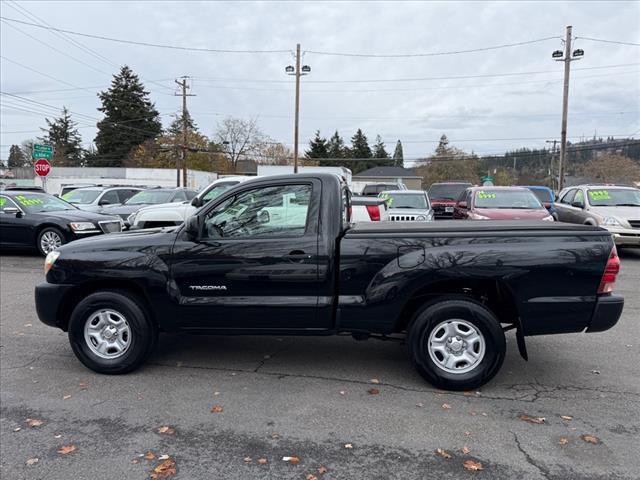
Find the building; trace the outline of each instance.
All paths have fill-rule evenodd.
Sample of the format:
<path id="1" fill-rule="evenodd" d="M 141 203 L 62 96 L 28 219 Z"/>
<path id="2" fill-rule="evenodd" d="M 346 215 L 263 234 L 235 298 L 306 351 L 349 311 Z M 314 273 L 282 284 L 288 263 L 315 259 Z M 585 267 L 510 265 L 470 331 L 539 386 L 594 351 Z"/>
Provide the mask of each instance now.
<path id="1" fill-rule="evenodd" d="M 422 189 L 422 177 L 417 175 L 414 171 L 400 167 L 390 166 L 379 166 L 361 172 L 353 176 L 352 187 L 353 191 L 357 193 L 361 192 L 366 184 L 375 183 L 403 183 L 409 190 L 417 190 Z"/>

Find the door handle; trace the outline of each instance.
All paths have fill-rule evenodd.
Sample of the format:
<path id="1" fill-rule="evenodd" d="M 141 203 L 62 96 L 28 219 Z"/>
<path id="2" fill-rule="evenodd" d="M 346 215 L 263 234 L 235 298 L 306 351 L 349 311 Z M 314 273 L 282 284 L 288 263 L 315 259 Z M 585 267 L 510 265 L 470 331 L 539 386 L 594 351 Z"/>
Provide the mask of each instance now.
<path id="1" fill-rule="evenodd" d="M 312 258 L 312 255 L 308 254 L 301 250 L 294 250 L 290 252 L 286 256 L 285 254 L 284 258 L 294 261 L 300 261 L 307 260 Z"/>

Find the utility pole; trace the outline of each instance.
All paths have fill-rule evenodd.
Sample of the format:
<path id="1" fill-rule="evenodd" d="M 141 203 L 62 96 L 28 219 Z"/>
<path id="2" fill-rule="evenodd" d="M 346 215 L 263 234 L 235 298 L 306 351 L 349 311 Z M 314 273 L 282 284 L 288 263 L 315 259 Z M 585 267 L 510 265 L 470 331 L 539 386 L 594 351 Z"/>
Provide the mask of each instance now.
<path id="1" fill-rule="evenodd" d="M 187 162 L 188 140 L 187 109 L 186 96 L 196 96 L 193 94 L 188 94 L 186 89 L 190 88 L 187 83 L 188 76 L 183 76 L 181 82 L 175 79 L 175 83 L 181 86 L 182 92 L 174 95 L 178 96 L 182 96 L 182 140 L 181 151 L 182 149 L 181 165 L 177 163 L 177 187 L 180 187 L 180 171 L 182 165 L 182 183 L 183 187 L 187 187 Z"/>
<path id="2" fill-rule="evenodd" d="M 565 48 L 565 52 L 558 50 L 553 52 L 552 56 L 555 60 L 564 62 L 563 102 L 560 147 L 559 172 L 559 181 L 558 190 L 562 190 L 564 183 L 564 167 L 566 163 L 566 147 L 567 127 L 568 105 L 570 70 L 570 63 L 575 60 L 579 60 L 584 55 L 584 51 L 580 49 L 571 52 L 572 32 L 572 26 L 566 26 Z"/>
<path id="3" fill-rule="evenodd" d="M 549 173 L 551 183 L 551 187 L 552 191 L 554 189 L 553 168 L 556 152 L 556 145 L 558 141 L 556 139 L 552 140 L 546 140 L 545 143 L 551 143 L 553 144 L 550 164 Z M 560 189 L 558 189 L 559 193 Z"/>
<path id="4" fill-rule="evenodd" d="M 295 67 L 290 65 L 285 68 L 285 72 L 289 75 L 295 75 L 295 108 L 294 131 L 294 173 L 298 173 L 298 159 L 299 127 L 299 108 L 300 86 L 300 77 L 309 73 L 310 73 L 311 69 L 308 65 L 301 66 L 301 51 L 300 44 L 297 44 L 296 49 L 296 60 Z"/>

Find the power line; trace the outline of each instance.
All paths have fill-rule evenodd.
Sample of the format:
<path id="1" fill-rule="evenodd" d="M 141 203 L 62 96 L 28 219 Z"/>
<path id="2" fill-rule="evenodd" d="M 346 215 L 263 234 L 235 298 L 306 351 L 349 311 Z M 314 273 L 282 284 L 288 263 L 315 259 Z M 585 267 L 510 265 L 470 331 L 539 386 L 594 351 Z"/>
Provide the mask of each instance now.
<path id="1" fill-rule="evenodd" d="M 630 46 L 640 46 L 640 43 L 627 42 L 621 41 L 608 40 L 604 39 L 599 39 L 579 36 L 575 38 L 577 39 L 586 40 L 590 41 L 606 43 L 612 44 L 616 44 Z"/>
<path id="2" fill-rule="evenodd" d="M 265 54 L 270 53 L 290 53 L 291 49 L 283 50 L 242 50 L 218 49 L 199 47 L 189 47 L 130 40 L 116 38 L 99 35 L 84 33 L 59 28 L 55 27 L 42 25 L 6 17 L 0 17 L 1 19 L 34 27 L 73 35 L 102 40 L 126 44 L 151 47 L 177 50 L 184 51 L 193 51 L 213 53 Z"/>
<path id="3" fill-rule="evenodd" d="M 405 58 L 424 57 L 441 56 L 480 52 L 501 49 L 538 43 L 550 40 L 556 40 L 562 38 L 557 36 L 552 36 L 543 38 L 507 44 L 469 49 L 438 52 L 418 53 L 375 54 L 370 54 L 347 52 L 333 52 L 321 51 L 305 50 L 304 53 L 331 56 L 356 57 L 373 58 Z"/>

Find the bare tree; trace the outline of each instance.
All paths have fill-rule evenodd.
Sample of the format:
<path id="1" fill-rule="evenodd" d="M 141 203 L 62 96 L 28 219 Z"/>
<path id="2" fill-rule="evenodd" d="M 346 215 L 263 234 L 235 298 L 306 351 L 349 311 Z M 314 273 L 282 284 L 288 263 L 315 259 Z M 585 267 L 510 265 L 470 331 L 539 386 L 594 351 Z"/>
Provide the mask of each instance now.
<path id="1" fill-rule="evenodd" d="M 229 157 L 229 161 L 234 171 L 239 160 L 249 155 L 257 153 L 262 149 L 265 138 L 255 119 L 246 120 L 232 117 L 228 117 L 218 123 L 215 135 L 218 143 L 224 145 L 224 150 Z"/>

